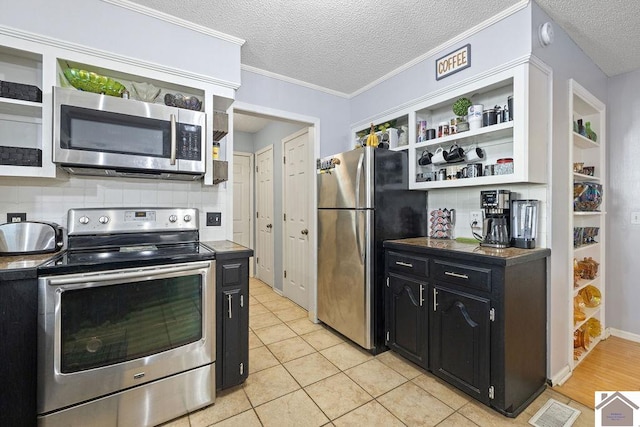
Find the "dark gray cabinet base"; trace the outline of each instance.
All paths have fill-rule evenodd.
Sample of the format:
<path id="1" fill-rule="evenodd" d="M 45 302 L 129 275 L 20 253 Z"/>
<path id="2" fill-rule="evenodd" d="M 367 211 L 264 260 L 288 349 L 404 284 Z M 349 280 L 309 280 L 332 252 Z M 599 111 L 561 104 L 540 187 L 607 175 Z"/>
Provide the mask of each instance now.
<path id="1" fill-rule="evenodd" d="M 426 238 L 421 246 L 418 239 L 411 239 L 411 245 L 400 241 L 385 241 L 386 259 L 385 327 L 388 347 L 481 402 L 510 417 L 515 417 L 546 388 L 546 290 L 548 249 L 532 250 L 509 250 L 493 257 L 486 249 L 480 255 L 468 250 L 462 252 L 446 248 L 446 243 L 438 242 L 440 248 L 432 247 Z"/>
<path id="2" fill-rule="evenodd" d="M 246 380 L 248 372 L 249 289 L 248 258 L 225 258 L 216 261 L 216 389 L 224 389 L 240 384 Z"/>
<path id="3" fill-rule="evenodd" d="M 14 280 L 0 280 L 0 377 L 2 381 L 0 388 L 0 426 L 36 426 L 37 363 L 36 359 L 37 345 L 37 284 L 34 273 L 34 279 Z"/>

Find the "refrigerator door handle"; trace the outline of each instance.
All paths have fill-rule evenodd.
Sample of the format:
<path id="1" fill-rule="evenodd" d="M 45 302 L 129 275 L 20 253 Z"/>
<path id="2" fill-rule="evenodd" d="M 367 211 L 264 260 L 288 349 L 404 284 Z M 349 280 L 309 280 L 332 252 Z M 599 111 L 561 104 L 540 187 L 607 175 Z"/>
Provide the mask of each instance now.
<path id="1" fill-rule="evenodd" d="M 357 210 L 354 211 L 355 217 L 355 232 L 356 244 L 361 265 L 365 264 L 364 263 L 364 253 L 362 247 L 360 232 L 360 215 L 364 212 Z"/>
<path id="2" fill-rule="evenodd" d="M 360 192 L 362 173 L 363 166 L 364 160 L 364 153 L 361 153 L 358 162 L 356 176 L 356 180 L 355 187 L 356 185 L 355 198 L 355 209 L 361 209 L 360 200 Z"/>

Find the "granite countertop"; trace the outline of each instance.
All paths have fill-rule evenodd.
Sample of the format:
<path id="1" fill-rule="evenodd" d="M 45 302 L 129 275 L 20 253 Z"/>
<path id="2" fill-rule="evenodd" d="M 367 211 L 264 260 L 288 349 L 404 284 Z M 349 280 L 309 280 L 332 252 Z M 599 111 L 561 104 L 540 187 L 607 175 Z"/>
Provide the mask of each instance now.
<path id="1" fill-rule="evenodd" d="M 225 258 L 230 258 L 249 257 L 253 256 L 254 252 L 252 249 L 243 246 L 234 242 L 227 240 L 223 240 L 219 241 L 201 241 L 201 243 L 207 246 L 213 250 L 216 254 L 216 259 Z"/>
<path id="2" fill-rule="evenodd" d="M 510 247 L 501 249 L 495 248 L 483 247 L 478 244 L 462 243 L 454 240 L 440 239 L 433 239 L 425 237 L 412 238 L 393 240 L 388 240 L 384 242 L 384 247 L 391 248 L 414 250 L 421 252 L 437 255 L 438 254 L 502 265 L 511 265 L 539 258 L 543 258 L 550 255 L 550 249 L 546 248 L 523 249 Z"/>
<path id="3" fill-rule="evenodd" d="M 34 278 L 36 277 L 36 268 L 58 254 L 57 251 L 56 253 L 36 254 L 26 254 L 6 256 L 0 256 L 0 279 L 7 280 Z"/>

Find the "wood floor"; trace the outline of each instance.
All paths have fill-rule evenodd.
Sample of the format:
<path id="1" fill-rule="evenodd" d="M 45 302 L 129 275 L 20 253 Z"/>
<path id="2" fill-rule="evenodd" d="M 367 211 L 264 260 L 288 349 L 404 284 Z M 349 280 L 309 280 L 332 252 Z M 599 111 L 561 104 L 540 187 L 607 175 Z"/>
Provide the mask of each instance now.
<path id="1" fill-rule="evenodd" d="M 553 387 L 554 390 L 589 407 L 594 409 L 594 391 L 640 391 L 640 343 L 634 342 L 611 336 L 607 340 L 601 341 L 574 371 L 570 379 L 560 386 Z"/>

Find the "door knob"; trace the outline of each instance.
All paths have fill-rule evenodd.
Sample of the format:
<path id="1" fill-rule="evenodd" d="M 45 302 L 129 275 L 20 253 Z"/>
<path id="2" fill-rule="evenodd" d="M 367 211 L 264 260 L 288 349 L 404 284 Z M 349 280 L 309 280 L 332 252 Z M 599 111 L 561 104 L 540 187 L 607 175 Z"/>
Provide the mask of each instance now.
<path id="1" fill-rule="evenodd" d="M 306 235 L 308 235 L 308 229 L 303 229 L 301 232 L 301 234 Z"/>

